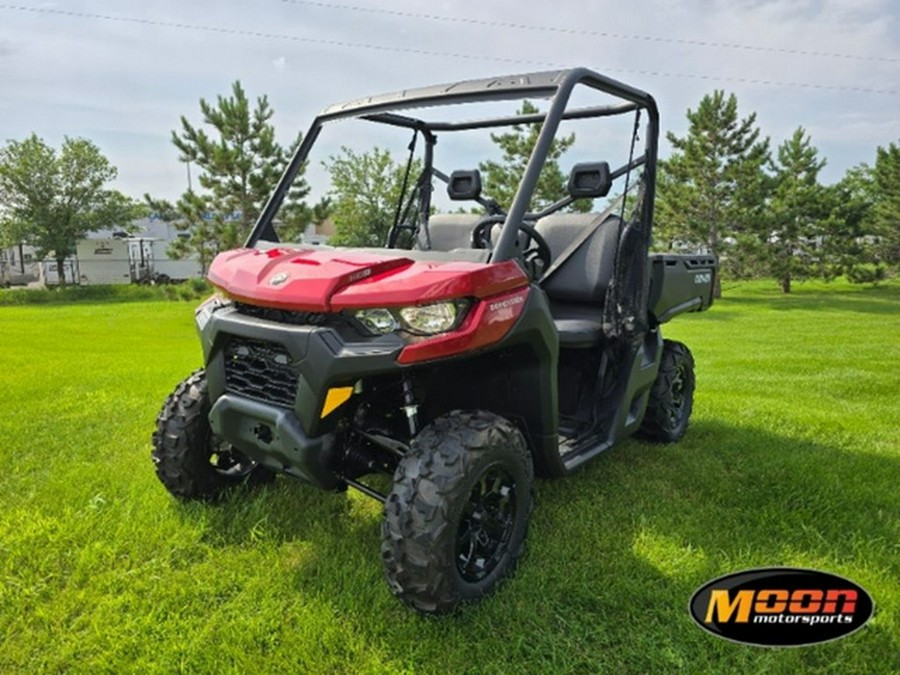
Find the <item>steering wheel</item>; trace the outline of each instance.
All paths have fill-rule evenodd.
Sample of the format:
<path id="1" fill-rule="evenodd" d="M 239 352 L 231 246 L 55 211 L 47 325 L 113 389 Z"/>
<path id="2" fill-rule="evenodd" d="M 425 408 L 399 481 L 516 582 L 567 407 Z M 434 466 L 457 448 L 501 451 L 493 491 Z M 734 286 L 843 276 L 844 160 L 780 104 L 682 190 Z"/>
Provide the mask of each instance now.
<path id="1" fill-rule="evenodd" d="M 492 249 L 491 230 L 494 225 L 503 223 L 505 219 L 505 215 L 496 214 L 498 215 L 489 215 L 482 218 L 477 222 L 472 231 L 471 240 L 471 247 L 477 249 Z"/>
<path id="2" fill-rule="evenodd" d="M 552 256 L 551 250 L 545 239 L 537 231 L 533 226 L 525 223 L 520 223 L 517 229 L 525 234 L 525 240 L 519 256 L 524 266 L 534 279 L 539 279 L 545 270 L 550 267 Z M 505 216 L 499 215 L 483 217 L 475 226 L 472 233 L 472 247 L 480 249 L 492 249 L 491 232 L 492 226 L 504 222 Z"/>
<path id="3" fill-rule="evenodd" d="M 551 250 L 548 244 L 541 234 L 532 226 L 524 223 L 520 223 L 518 229 L 525 233 L 526 237 L 521 257 L 533 279 L 540 279 L 544 272 L 551 266 L 552 256 Z"/>

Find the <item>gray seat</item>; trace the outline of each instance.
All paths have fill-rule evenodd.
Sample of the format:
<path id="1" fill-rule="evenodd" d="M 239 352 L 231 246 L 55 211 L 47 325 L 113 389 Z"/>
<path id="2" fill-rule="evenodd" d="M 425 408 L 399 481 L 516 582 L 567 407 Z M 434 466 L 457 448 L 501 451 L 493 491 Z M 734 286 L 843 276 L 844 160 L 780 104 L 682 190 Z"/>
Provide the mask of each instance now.
<path id="1" fill-rule="evenodd" d="M 428 227 L 431 246 L 430 250 L 439 251 L 448 251 L 472 248 L 472 234 L 477 224 L 484 216 L 479 214 L 435 214 L 428 220 Z M 500 225 L 494 225 L 491 229 L 491 240 L 495 245 L 498 240 L 502 229 Z M 417 248 L 427 250 L 427 245 L 424 232 L 420 232 Z M 519 232 L 519 246 L 523 246 L 525 242 L 525 235 Z"/>
<path id="2" fill-rule="evenodd" d="M 552 254 L 550 274 L 545 276 L 541 283 L 550 300 L 551 311 L 559 334 L 561 348 L 583 348 L 598 345 L 603 338 L 602 325 L 603 303 L 613 274 L 620 219 L 613 215 L 607 216 L 591 235 L 580 244 L 557 268 L 553 269 L 557 261 L 586 229 L 595 227 L 602 214 L 574 214 L 552 214 L 538 221 L 535 227 L 547 242 Z"/>
<path id="3" fill-rule="evenodd" d="M 430 250 L 443 251 L 464 248 L 471 248 L 471 242 L 472 232 L 482 216 L 475 214 L 436 214 L 429 217 L 428 226 L 429 240 L 426 240 L 424 230 L 419 233 L 418 249 L 427 249 L 430 240 Z"/>

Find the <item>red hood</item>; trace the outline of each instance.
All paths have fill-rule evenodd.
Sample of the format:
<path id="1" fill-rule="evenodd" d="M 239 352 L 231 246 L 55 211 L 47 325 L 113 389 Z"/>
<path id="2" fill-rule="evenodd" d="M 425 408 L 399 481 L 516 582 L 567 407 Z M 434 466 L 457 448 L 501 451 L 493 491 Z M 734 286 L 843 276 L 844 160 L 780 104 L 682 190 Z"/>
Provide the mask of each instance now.
<path id="1" fill-rule="evenodd" d="M 276 248 L 267 250 L 241 249 L 220 254 L 213 262 L 208 273 L 209 281 L 236 299 L 250 303 L 290 310 L 326 312 L 352 308 L 412 305 L 463 297 L 487 297 L 527 285 L 527 277 L 513 260 L 495 264 L 463 262 L 414 261 L 403 256 L 401 251 L 386 251 L 382 254 L 344 249 L 304 249 Z"/>

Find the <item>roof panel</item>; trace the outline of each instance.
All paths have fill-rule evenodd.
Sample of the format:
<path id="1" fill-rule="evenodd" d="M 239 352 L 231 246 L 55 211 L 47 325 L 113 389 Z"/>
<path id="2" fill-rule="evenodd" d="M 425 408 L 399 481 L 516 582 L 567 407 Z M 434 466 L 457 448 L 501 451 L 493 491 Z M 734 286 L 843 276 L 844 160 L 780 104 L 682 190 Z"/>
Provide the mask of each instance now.
<path id="1" fill-rule="evenodd" d="M 370 113 L 388 109 L 396 110 L 430 105 L 434 103 L 457 103 L 478 100 L 498 100 L 528 96 L 535 97 L 548 97 L 554 94 L 562 81 L 571 71 L 567 70 L 557 70 L 509 76 L 502 76 L 437 85 L 366 97 L 329 106 L 320 113 L 320 118 L 342 117 L 363 111 Z"/>

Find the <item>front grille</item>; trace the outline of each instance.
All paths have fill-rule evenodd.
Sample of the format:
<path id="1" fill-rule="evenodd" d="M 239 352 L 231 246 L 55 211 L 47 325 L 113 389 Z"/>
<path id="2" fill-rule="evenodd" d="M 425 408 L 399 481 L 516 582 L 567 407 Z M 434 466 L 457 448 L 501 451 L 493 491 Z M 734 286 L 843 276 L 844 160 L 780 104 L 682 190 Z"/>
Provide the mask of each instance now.
<path id="1" fill-rule="evenodd" d="M 320 326 L 325 324 L 328 318 L 328 314 L 315 312 L 292 311 L 258 306 L 244 303 L 235 303 L 234 307 L 238 313 L 255 318 L 270 321 L 295 325 L 312 326 Z"/>
<path id="2" fill-rule="evenodd" d="M 225 387 L 227 392 L 232 393 L 258 401 L 290 408 L 294 408 L 299 376 L 299 372 L 291 363 L 291 357 L 280 344 L 233 336 L 228 338 L 224 351 L 225 361 Z"/>

